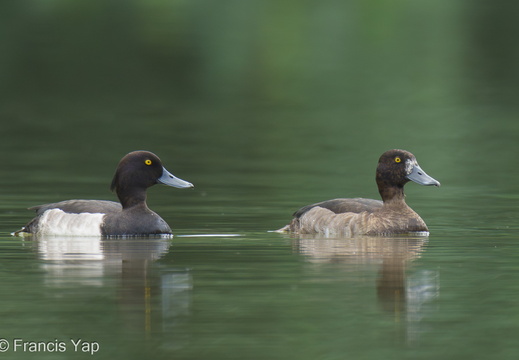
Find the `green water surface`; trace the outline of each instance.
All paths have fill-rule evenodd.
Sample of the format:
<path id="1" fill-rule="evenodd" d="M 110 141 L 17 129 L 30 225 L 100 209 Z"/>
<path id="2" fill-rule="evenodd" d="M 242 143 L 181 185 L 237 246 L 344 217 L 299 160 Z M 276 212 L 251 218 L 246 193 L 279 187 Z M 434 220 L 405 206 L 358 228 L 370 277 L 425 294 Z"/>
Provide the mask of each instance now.
<path id="1" fill-rule="evenodd" d="M 19 1 L 0 4 L 0 148 L 0 352 L 0 358 L 68 359 L 77 357 L 111 359 L 477 359 L 516 360 L 519 356 L 519 246 L 519 176 L 518 67 L 516 3 L 501 1 L 420 2 L 340 1 L 302 2 L 252 1 L 145 1 Z M 141 148 L 158 154 L 170 172 L 196 185 L 192 191 L 156 186 L 148 191 L 148 204 L 170 224 L 176 236 L 171 239 L 123 240 L 73 237 L 19 238 L 9 235 L 32 218 L 29 206 L 75 198 L 116 200 L 109 187 L 117 163 L 124 154 Z M 379 155 L 392 147 L 412 151 L 425 171 L 443 184 L 440 188 L 406 185 L 407 203 L 423 217 L 430 229 L 429 237 L 362 238 L 344 239 L 301 238 L 270 232 L 287 224 L 293 212 L 303 205 L 338 197 L 379 198 L 373 176 Z M 48 348 L 31 351 L 32 343 L 43 343 Z"/>

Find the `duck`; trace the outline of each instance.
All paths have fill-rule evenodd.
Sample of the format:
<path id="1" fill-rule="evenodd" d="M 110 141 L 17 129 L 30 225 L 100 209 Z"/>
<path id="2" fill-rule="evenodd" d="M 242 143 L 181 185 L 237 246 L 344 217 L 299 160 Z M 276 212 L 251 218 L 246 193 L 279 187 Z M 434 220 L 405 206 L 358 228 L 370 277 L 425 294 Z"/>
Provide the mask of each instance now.
<path id="1" fill-rule="evenodd" d="M 156 184 L 161 184 L 177 188 L 194 188 L 193 184 L 172 175 L 163 165 L 159 157 L 151 152 L 147 151 L 133 151 L 124 156 L 118 164 L 110 187 L 117 195 L 119 202 L 104 200 L 86 200 L 76 199 L 40 205 L 28 208 L 36 212 L 36 216 L 20 230 L 12 234 L 20 236 L 34 235 L 99 236 L 134 236 L 171 235 L 172 231 L 169 225 L 156 213 L 149 208 L 146 203 L 147 189 Z"/>
<path id="2" fill-rule="evenodd" d="M 350 237 L 361 235 L 378 236 L 404 234 L 418 234 L 429 235 L 429 230 L 423 219 L 405 203 L 404 186 L 410 181 L 426 186 L 440 186 L 440 182 L 428 175 L 419 165 L 414 155 L 406 150 L 393 149 L 385 152 L 380 156 L 376 172 L 376 181 L 381 200 L 358 198 L 339 198 L 316 203 L 302 207 L 293 214 L 293 218 L 290 223 L 277 231 L 298 234 L 318 234 L 326 236 L 339 236 Z"/>

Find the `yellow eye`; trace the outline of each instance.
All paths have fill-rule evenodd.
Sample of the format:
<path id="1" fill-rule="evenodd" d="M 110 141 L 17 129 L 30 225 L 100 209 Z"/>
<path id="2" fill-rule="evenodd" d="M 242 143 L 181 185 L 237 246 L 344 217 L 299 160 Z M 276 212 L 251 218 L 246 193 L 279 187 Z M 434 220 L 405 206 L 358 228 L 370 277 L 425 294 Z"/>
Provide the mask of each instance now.
<path id="1" fill-rule="evenodd" d="M 147 165 L 151 165 L 152 163 L 153 162 L 149 159 L 148 159 L 143 162 Z"/>
<path id="2" fill-rule="evenodd" d="M 394 159 L 396 163 L 400 163 L 401 162 L 401 158 L 399 157 L 397 157 Z"/>

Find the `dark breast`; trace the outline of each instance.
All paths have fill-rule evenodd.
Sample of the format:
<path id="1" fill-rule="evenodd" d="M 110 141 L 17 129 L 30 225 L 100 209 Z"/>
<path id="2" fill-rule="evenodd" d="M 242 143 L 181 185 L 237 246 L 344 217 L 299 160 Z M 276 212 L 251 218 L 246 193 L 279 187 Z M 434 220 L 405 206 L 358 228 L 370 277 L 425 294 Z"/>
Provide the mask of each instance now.
<path id="1" fill-rule="evenodd" d="M 167 223 L 157 214 L 146 207 L 145 203 L 125 210 L 118 213 L 111 214 L 107 214 L 101 227 L 102 234 L 106 236 L 142 236 L 158 234 L 171 234 L 171 229 Z"/>

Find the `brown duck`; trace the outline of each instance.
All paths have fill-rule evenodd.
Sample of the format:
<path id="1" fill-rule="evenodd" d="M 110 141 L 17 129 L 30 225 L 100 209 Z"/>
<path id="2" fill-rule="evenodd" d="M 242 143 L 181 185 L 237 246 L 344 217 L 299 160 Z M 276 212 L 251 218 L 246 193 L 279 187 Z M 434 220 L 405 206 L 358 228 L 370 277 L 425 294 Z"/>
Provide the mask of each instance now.
<path id="1" fill-rule="evenodd" d="M 439 182 L 425 173 L 418 164 L 414 155 L 406 150 L 393 149 L 382 154 L 379 160 L 376 172 L 376 180 L 382 201 L 378 200 L 360 198 L 344 199 L 335 199 L 304 206 L 293 214 L 294 218 L 290 223 L 277 231 L 304 234 L 320 234 L 328 236 L 383 235 L 428 232 L 428 228 L 422 218 L 405 203 L 404 186 L 409 180 L 425 186 L 440 186 Z"/>

